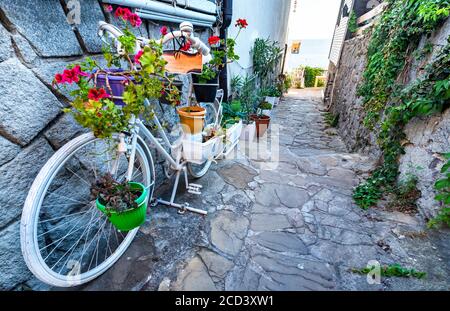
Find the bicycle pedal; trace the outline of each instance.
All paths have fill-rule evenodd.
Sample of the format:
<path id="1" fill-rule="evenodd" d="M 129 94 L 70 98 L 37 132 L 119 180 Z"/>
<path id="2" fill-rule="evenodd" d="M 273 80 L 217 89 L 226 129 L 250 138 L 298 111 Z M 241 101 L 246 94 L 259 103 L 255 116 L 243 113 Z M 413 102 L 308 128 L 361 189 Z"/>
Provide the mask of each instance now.
<path id="1" fill-rule="evenodd" d="M 201 190 L 200 192 L 201 187 L 198 187 L 195 185 L 190 184 L 187 188 L 188 193 L 194 194 L 197 195 L 201 195 Z"/>
<path id="2" fill-rule="evenodd" d="M 194 187 L 198 189 L 202 189 L 203 187 L 204 186 L 197 184 L 191 183 L 190 182 L 189 187 Z"/>
<path id="3" fill-rule="evenodd" d="M 188 193 L 196 195 L 201 195 L 201 192 L 199 191 L 192 190 L 188 190 Z"/>

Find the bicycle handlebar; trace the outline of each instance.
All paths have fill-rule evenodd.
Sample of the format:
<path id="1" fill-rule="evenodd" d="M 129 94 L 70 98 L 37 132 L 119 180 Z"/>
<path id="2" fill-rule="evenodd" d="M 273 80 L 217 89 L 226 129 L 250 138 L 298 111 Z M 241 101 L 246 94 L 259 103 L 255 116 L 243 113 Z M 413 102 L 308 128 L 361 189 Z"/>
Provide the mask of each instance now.
<path id="1" fill-rule="evenodd" d="M 202 53 L 204 59 L 203 63 L 211 61 L 210 48 L 198 38 L 194 36 L 193 31 L 193 25 L 188 22 L 184 22 L 180 24 L 180 30 L 168 33 L 159 41 L 164 44 L 175 38 L 185 37 L 191 44 L 192 48 Z M 120 29 L 113 25 L 102 21 L 99 22 L 98 34 L 104 42 L 104 36 L 106 32 L 111 38 L 113 38 L 117 45 L 117 49 L 119 54 L 124 54 L 125 52 L 122 47 L 122 46 L 118 40 L 120 36 L 124 35 Z M 136 43 L 135 53 L 138 53 L 140 49 L 151 41 L 145 38 L 139 37 Z"/>

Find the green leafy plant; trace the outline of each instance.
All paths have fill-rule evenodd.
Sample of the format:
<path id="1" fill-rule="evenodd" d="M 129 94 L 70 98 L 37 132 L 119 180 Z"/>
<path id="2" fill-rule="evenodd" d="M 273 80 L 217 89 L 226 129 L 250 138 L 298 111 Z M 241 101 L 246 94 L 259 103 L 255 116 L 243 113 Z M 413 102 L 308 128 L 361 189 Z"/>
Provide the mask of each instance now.
<path id="1" fill-rule="evenodd" d="M 142 193 L 132 188 L 129 184 L 127 180 L 120 182 L 116 181 L 110 174 L 106 174 L 100 178 L 92 185 L 91 190 L 91 195 L 94 200 L 98 198 L 103 205 L 105 205 L 107 214 L 109 212 L 123 213 L 128 210 L 137 208 L 138 204 L 135 202 L 139 197 Z"/>
<path id="2" fill-rule="evenodd" d="M 441 168 L 441 173 L 445 175 L 445 178 L 438 180 L 435 184 L 435 188 L 437 191 L 436 199 L 441 205 L 441 209 L 437 216 L 433 219 L 429 221 L 428 226 L 433 229 L 439 225 L 444 224 L 450 227 L 450 153 L 448 153 L 443 156 L 449 161 Z"/>
<path id="3" fill-rule="evenodd" d="M 328 112 L 324 114 L 324 120 L 326 124 L 330 127 L 337 127 L 339 120 L 339 114 L 334 115 L 333 113 Z"/>
<path id="4" fill-rule="evenodd" d="M 280 47 L 278 42 L 273 41 L 266 39 L 257 38 L 255 42 L 251 52 L 253 55 L 253 69 L 255 74 L 258 78 L 260 85 L 264 88 L 270 85 L 275 85 L 277 76 L 276 72 L 279 62 L 281 58 L 283 49 Z"/>
<path id="5" fill-rule="evenodd" d="M 348 25 L 348 31 L 352 34 L 356 33 L 357 29 L 358 29 L 357 18 L 357 17 L 354 11 L 352 11 L 349 18 Z"/>
<path id="6" fill-rule="evenodd" d="M 305 66 L 304 70 L 305 86 L 306 87 L 314 87 L 315 85 L 315 80 L 317 76 L 321 76 L 323 74 L 324 70 L 321 68 L 315 67 Z"/>
<path id="7" fill-rule="evenodd" d="M 398 175 L 398 159 L 405 152 L 401 142 L 406 138 L 402 128 L 414 117 L 426 116 L 449 108 L 450 90 L 449 76 L 450 72 L 450 40 L 416 80 L 405 86 L 403 74 L 411 61 L 413 52 L 423 36 L 429 34 L 444 21 L 448 14 L 448 0 L 419 1 L 415 0 L 401 0 L 397 1 L 389 0 L 388 6 L 374 30 L 368 47 L 368 64 L 365 70 L 363 83 L 358 90 L 358 94 L 363 97 L 363 104 L 366 114 L 364 123 L 367 128 L 378 131 L 378 143 L 383 153 L 381 164 L 364 183 L 360 184 L 354 191 L 354 198 L 357 204 L 364 209 L 376 205 L 379 199 L 386 193 L 392 193 L 396 187 Z M 435 14 L 433 18 L 428 15 Z"/>
<path id="8" fill-rule="evenodd" d="M 212 36 L 208 40 L 211 46 L 211 50 L 212 60 L 208 63 L 203 65 L 202 74 L 198 76 L 200 83 L 204 84 L 211 80 L 215 79 L 220 71 L 224 69 L 227 63 L 231 63 L 240 59 L 240 57 L 235 50 L 237 42 L 236 41 L 240 34 L 243 29 L 247 28 L 248 25 L 245 19 L 238 19 L 235 25 L 239 30 L 235 37 L 231 38 L 221 39 L 216 36 Z"/>
<path id="9" fill-rule="evenodd" d="M 221 106 L 223 106 L 223 110 L 222 127 L 226 128 L 237 123 L 242 119 L 246 117 L 245 113 L 243 112 L 243 108 L 241 102 L 238 100 L 234 100 L 230 103 L 225 103 Z"/>
<path id="10" fill-rule="evenodd" d="M 158 99 L 164 93 L 167 99 L 175 105 L 179 104 L 180 100 L 179 90 L 173 84 L 172 80 L 165 75 L 165 69 L 166 61 L 162 58 L 163 50 L 161 41 L 150 40 L 143 50 L 136 52 L 136 37 L 131 30 L 130 26 L 137 27 L 141 24 L 138 16 L 130 11 L 119 7 L 115 13 L 123 25 L 123 35 L 118 38 L 125 52 L 119 56 L 113 44 L 105 45 L 103 49 L 103 55 L 109 66 L 114 65 L 120 66 L 116 68 L 103 68 L 96 62 L 89 58 L 80 63 L 68 66 L 63 73 L 56 74 L 53 82 L 55 86 L 65 88 L 69 85 L 78 86 L 69 93 L 74 98 L 70 108 L 63 109 L 67 113 L 71 113 L 79 124 L 93 131 L 94 135 L 100 138 L 109 138 L 114 133 L 127 131 L 131 117 L 143 114 L 147 111 L 144 103 L 145 99 L 150 98 Z M 111 96 L 113 92 L 108 81 L 105 87 L 99 87 L 97 83 L 99 75 L 107 77 L 121 77 L 125 88 L 122 97 L 125 104 L 122 108 L 116 106 Z M 127 64 L 127 68 L 120 67 L 122 60 Z"/>
<path id="11" fill-rule="evenodd" d="M 380 272 L 381 276 L 386 277 L 396 277 L 413 278 L 422 279 L 426 277 L 426 272 L 421 272 L 414 269 L 405 268 L 398 264 L 394 264 L 390 265 L 381 267 Z M 362 268 L 354 268 L 350 269 L 351 272 L 363 275 L 366 275 L 375 270 L 376 269 L 375 265 L 370 267 Z"/>
<path id="12" fill-rule="evenodd" d="M 266 88 L 263 88 L 261 91 L 261 96 L 266 97 L 281 97 L 282 95 L 282 91 L 281 91 L 275 86 L 270 86 Z"/>

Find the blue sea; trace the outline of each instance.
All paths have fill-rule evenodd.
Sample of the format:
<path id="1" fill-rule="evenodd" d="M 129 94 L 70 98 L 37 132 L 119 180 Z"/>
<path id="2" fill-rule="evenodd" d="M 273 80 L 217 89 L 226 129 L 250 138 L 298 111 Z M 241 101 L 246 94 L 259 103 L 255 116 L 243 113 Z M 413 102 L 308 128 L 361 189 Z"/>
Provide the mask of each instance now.
<path id="1" fill-rule="evenodd" d="M 307 40 L 301 40 L 301 45 L 299 54 L 291 54 L 290 50 L 292 43 L 289 43 L 289 47 L 288 55 L 286 63 L 285 70 L 289 72 L 301 65 L 305 65 L 315 67 L 320 67 L 326 69 L 328 69 L 329 62 L 328 57 L 332 39 L 311 39 Z"/>

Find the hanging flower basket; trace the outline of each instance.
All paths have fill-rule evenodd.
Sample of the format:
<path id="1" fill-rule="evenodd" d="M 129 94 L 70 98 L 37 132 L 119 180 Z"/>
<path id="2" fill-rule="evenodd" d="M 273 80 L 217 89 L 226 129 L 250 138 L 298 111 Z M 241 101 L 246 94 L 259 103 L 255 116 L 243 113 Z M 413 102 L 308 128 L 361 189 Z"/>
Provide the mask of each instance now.
<path id="1" fill-rule="evenodd" d="M 202 132 L 204 124 L 204 121 L 206 113 L 206 109 L 202 107 L 196 106 L 188 106 L 177 109 L 180 118 L 180 122 L 182 126 L 184 133 L 191 135 L 196 135 Z"/>
<path id="2" fill-rule="evenodd" d="M 216 100 L 217 91 L 219 87 L 218 76 L 216 78 L 206 81 L 206 83 L 200 83 L 200 80 L 198 76 L 194 75 L 193 74 L 192 80 L 193 78 L 193 83 L 194 91 L 197 101 L 197 102 L 212 103 Z"/>
<path id="3" fill-rule="evenodd" d="M 94 84 L 96 88 L 103 88 L 109 96 L 110 95 L 114 103 L 119 106 L 124 106 L 125 104 L 122 99 L 123 94 L 125 90 L 126 85 L 130 82 L 135 82 L 134 77 L 124 71 L 120 69 L 106 69 L 108 70 L 94 72 Z"/>
<path id="4" fill-rule="evenodd" d="M 145 186 L 140 183 L 130 182 L 129 184 L 133 190 L 142 194 L 134 201 L 138 204 L 138 208 L 130 209 L 120 213 L 113 211 L 107 209 L 104 203 L 99 199 L 96 200 L 96 205 L 98 209 L 106 215 L 114 227 L 121 231 L 130 231 L 140 226 L 145 222 L 147 207 L 147 200 L 148 192 Z"/>

